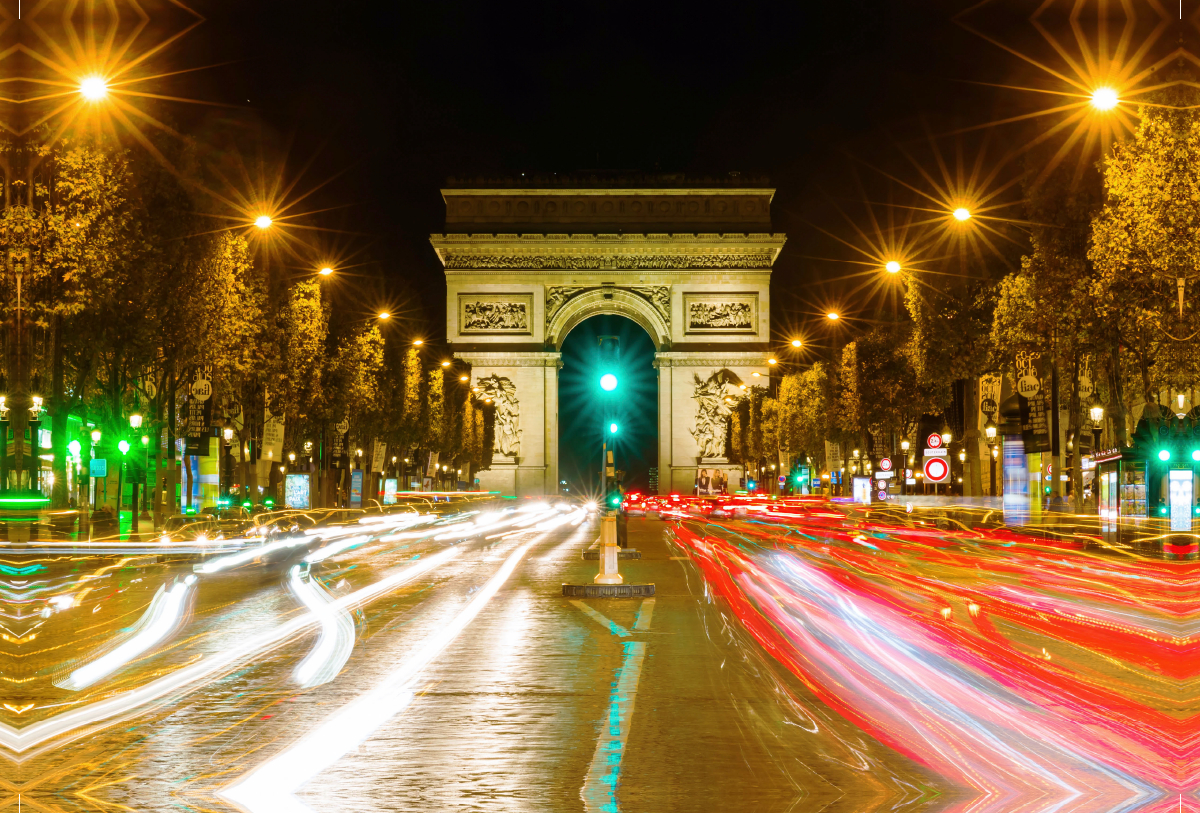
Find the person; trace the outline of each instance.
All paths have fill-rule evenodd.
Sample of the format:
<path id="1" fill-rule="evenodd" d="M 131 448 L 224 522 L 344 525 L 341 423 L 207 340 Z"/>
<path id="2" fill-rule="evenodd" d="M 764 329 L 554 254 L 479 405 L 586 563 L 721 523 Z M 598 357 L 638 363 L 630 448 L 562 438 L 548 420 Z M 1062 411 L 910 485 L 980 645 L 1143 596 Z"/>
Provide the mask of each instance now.
<path id="1" fill-rule="evenodd" d="M 701 469 L 698 478 L 698 495 L 706 495 L 710 493 L 711 485 L 709 471 L 706 469 Z"/>

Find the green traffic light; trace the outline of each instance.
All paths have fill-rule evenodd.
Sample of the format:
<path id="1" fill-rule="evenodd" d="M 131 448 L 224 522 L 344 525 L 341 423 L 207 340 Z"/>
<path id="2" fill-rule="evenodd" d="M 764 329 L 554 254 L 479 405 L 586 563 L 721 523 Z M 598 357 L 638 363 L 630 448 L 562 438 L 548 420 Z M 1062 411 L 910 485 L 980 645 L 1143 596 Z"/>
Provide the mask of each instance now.
<path id="1" fill-rule="evenodd" d="M 81 443 L 77 440 L 72 440 L 68 445 L 68 449 L 71 454 L 76 457 L 80 457 L 81 453 Z"/>
<path id="2" fill-rule="evenodd" d="M 613 373 L 606 373 L 600 377 L 600 385 L 603 390 L 610 392 L 616 389 L 618 385 L 618 379 Z"/>
<path id="3" fill-rule="evenodd" d="M 610 434 L 617 434 L 619 429 L 618 424 L 614 422 L 610 424 L 609 428 Z"/>
<path id="4" fill-rule="evenodd" d="M 1191 452 L 1191 459 L 1194 461 L 1200 461 L 1200 449 L 1196 449 Z"/>
<path id="5" fill-rule="evenodd" d="M 118 446 L 119 451 L 124 455 L 127 454 L 130 448 L 130 444 L 125 440 L 123 439 L 119 441 Z"/>
<path id="6" fill-rule="evenodd" d="M 1171 453 L 1169 449 L 1163 449 L 1158 452 L 1158 459 L 1161 461 L 1166 462 L 1171 459 Z"/>

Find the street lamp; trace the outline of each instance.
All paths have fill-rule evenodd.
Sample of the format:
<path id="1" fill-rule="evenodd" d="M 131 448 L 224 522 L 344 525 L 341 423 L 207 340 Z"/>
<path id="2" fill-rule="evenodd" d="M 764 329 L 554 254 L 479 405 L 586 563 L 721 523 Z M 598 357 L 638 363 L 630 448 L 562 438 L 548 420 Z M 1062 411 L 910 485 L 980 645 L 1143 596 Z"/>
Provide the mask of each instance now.
<path id="1" fill-rule="evenodd" d="M 461 382 L 465 382 L 469 380 L 468 376 L 464 375 L 459 377 Z"/>
<path id="2" fill-rule="evenodd" d="M 961 207 L 954 210 L 953 217 L 960 222 L 964 222 L 970 219 L 971 213 L 967 208 Z"/>
<path id="3" fill-rule="evenodd" d="M 449 361 L 443 361 L 440 365 L 444 368 L 451 366 L 451 362 Z"/>
<path id="4" fill-rule="evenodd" d="M 100 442 L 102 435 L 101 431 L 99 429 L 95 429 L 90 433 L 90 437 L 93 443 L 96 444 Z"/>
<path id="5" fill-rule="evenodd" d="M 941 432 L 941 437 L 944 443 L 948 445 L 951 441 L 953 437 L 952 431 L 948 423 L 945 423 Z"/>
<path id="6" fill-rule="evenodd" d="M 997 436 L 998 428 L 996 424 L 990 419 L 985 423 L 984 430 L 985 436 L 990 444 L 994 442 Z"/>
<path id="7" fill-rule="evenodd" d="M 129 423 L 131 428 L 136 430 L 141 428 L 143 420 L 143 416 L 136 412 L 129 416 Z"/>
<path id="8" fill-rule="evenodd" d="M 381 311 L 378 315 L 379 320 L 386 320 L 390 317 L 390 313 L 385 311 Z"/>
<path id="9" fill-rule="evenodd" d="M 82 79 L 79 86 L 79 91 L 88 101 L 97 102 L 102 100 L 107 97 L 108 91 L 108 85 L 104 78 L 97 76 L 93 76 Z"/>
<path id="10" fill-rule="evenodd" d="M 893 260 L 889 261 L 885 264 L 885 270 L 890 274 L 894 274 L 898 273 L 901 269 L 901 264 L 897 261 Z"/>
<path id="11" fill-rule="evenodd" d="M 1099 87 L 1094 90 L 1091 99 L 1091 103 L 1096 110 L 1103 111 L 1108 111 L 1116 107 L 1120 101 L 1119 96 L 1116 90 L 1110 87 Z"/>
<path id="12" fill-rule="evenodd" d="M 1093 449 L 1098 451 L 1100 445 L 1102 430 L 1102 423 L 1104 416 L 1104 407 L 1097 394 L 1093 395 L 1090 406 L 1089 414 L 1093 422 L 1093 438 L 1094 440 Z"/>
<path id="13" fill-rule="evenodd" d="M 320 269 L 318 273 L 322 276 L 328 276 L 333 273 L 333 269 L 327 266 Z"/>
<path id="14" fill-rule="evenodd" d="M 264 230 L 268 228 L 272 225 L 273 221 L 271 217 L 265 214 L 259 216 L 255 219 L 254 224 L 258 229 Z"/>
<path id="15" fill-rule="evenodd" d="M 795 339 L 791 341 L 792 347 L 797 348 L 802 347 L 802 341 L 799 339 Z"/>
<path id="16" fill-rule="evenodd" d="M 826 315 L 829 320 L 833 321 L 837 321 L 840 317 L 838 313 L 833 311 L 829 311 Z"/>

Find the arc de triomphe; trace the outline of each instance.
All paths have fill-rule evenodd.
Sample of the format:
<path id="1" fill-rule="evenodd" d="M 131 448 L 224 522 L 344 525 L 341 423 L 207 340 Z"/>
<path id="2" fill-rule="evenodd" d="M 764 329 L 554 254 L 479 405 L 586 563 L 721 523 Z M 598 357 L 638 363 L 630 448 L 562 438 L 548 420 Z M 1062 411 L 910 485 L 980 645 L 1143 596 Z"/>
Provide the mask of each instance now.
<path id="1" fill-rule="evenodd" d="M 481 486 L 522 496 L 558 494 L 558 375 L 563 340 L 576 325 L 596 314 L 619 314 L 639 324 L 654 341 L 658 373 L 659 491 L 690 494 L 698 467 L 733 470 L 724 456 L 728 395 L 759 372 L 763 384 L 769 371 L 769 275 L 786 238 L 770 231 L 770 205 L 774 189 L 739 186 L 705 188 L 659 186 L 655 188 L 450 188 L 442 190 L 447 209 L 445 232 L 430 239 L 444 267 L 447 281 L 447 337 L 455 356 L 472 364 L 474 383 L 497 404 L 496 448 L 491 469 L 480 474 Z"/>

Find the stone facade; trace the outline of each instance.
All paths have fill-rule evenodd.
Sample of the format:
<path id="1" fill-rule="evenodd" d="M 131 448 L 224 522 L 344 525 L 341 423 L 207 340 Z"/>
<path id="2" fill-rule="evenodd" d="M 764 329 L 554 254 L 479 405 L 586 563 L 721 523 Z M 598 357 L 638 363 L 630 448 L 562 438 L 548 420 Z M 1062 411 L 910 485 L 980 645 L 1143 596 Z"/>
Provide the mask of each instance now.
<path id="1" fill-rule="evenodd" d="M 637 322 L 649 335 L 657 348 L 660 492 L 690 493 L 697 466 L 722 464 L 725 391 L 768 371 L 770 272 L 786 238 L 770 232 L 769 205 L 773 190 L 767 188 L 523 189 L 443 189 L 447 210 L 447 232 L 430 238 L 447 274 L 447 337 L 456 355 L 472 364 L 476 384 L 505 399 L 505 430 L 499 431 L 492 469 L 479 475 L 483 486 L 523 496 L 558 493 L 558 373 L 561 343 L 574 327 L 594 314 L 618 314 Z"/>

